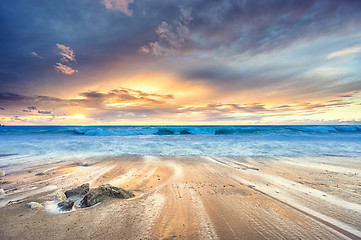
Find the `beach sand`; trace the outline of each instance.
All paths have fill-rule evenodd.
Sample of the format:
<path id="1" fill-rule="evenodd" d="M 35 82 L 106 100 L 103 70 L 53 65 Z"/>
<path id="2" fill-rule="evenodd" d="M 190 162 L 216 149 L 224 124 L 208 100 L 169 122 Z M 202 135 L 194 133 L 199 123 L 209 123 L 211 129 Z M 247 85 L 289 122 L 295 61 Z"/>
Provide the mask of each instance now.
<path id="1" fill-rule="evenodd" d="M 13 171 L 0 178 L 1 187 L 7 192 L 0 201 L 0 239 L 7 239 L 361 239 L 361 165 L 351 159 L 321 159 L 305 161 L 301 159 L 276 159 L 217 157 L 200 156 L 196 157 L 122 156 L 117 158 L 93 159 L 81 162 L 64 162 Z M 39 202 L 44 206 L 54 199 L 57 191 L 65 191 L 88 182 L 92 188 L 108 183 L 134 192 L 136 197 L 127 200 L 110 198 L 95 206 L 88 208 L 76 208 L 72 211 L 58 214 L 47 212 L 44 207 L 37 209 L 26 208 L 25 204 L 31 201 Z M 47 173 L 45 175 L 35 176 L 39 172 Z"/>

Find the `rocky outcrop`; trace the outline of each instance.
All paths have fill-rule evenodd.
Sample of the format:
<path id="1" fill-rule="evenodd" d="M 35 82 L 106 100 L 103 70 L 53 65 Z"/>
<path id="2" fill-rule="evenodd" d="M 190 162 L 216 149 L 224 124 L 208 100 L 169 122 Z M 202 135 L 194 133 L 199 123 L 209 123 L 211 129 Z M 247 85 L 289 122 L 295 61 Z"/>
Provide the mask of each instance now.
<path id="1" fill-rule="evenodd" d="M 36 202 L 30 202 L 26 204 L 26 206 L 32 209 L 35 209 L 43 207 L 42 206 L 40 203 Z"/>
<path id="2" fill-rule="evenodd" d="M 65 192 L 65 194 L 67 198 L 71 196 L 82 195 L 84 195 L 88 193 L 89 191 L 89 183 L 85 183 L 87 184 L 84 184 L 76 188 L 74 188 Z"/>
<path id="3" fill-rule="evenodd" d="M 84 197 L 81 202 L 81 206 L 84 207 L 89 207 L 94 205 L 104 200 L 105 198 L 110 197 L 126 199 L 136 196 L 134 194 L 121 188 L 119 188 L 109 185 L 111 184 L 101 185 L 100 187 L 91 189 Z"/>
<path id="4" fill-rule="evenodd" d="M 66 200 L 64 201 L 63 201 L 59 203 L 58 202 L 58 206 L 61 210 L 65 211 L 69 211 L 73 208 L 74 204 L 74 200 Z"/>

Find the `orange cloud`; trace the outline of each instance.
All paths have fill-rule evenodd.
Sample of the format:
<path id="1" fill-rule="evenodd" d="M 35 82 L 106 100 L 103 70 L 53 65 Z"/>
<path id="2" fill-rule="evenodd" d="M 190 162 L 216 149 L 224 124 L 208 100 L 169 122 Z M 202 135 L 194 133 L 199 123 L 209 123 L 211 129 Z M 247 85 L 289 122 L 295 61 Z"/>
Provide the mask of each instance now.
<path id="1" fill-rule="evenodd" d="M 65 74 L 70 75 L 77 72 L 79 71 L 75 69 L 72 69 L 72 68 L 68 66 L 58 62 L 54 67 L 57 71 Z"/>
<path id="2" fill-rule="evenodd" d="M 132 12 L 133 13 L 128 7 L 129 4 L 133 3 L 134 0 L 103 0 L 102 2 L 107 9 L 111 9 L 120 11 L 124 13 L 129 16 L 132 16 Z"/>
<path id="3" fill-rule="evenodd" d="M 75 61 L 75 55 L 73 50 L 66 46 L 62 44 L 57 43 L 56 45 L 59 50 L 61 50 L 57 53 L 63 57 L 60 60 L 64 62 Z"/>

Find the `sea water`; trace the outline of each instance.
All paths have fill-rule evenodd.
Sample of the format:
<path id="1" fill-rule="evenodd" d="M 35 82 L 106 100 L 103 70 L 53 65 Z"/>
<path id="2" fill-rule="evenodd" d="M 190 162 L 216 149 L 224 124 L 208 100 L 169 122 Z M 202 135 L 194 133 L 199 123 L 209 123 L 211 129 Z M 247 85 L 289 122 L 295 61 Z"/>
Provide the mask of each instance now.
<path id="1" fill-rule="evenodd" d="M 132 155 L 149 155 L 170 156 L 174 155 L 189 156 L 224 156 L 273 158 L 284 157 L 340 157 L 361 158 L 361 126 L 30 126 L 1 126 L 0 131 L 0 169 L 5 170 L 25 167 L 61 161 L 78 160 L 95 157 L 100 157 Z"/>

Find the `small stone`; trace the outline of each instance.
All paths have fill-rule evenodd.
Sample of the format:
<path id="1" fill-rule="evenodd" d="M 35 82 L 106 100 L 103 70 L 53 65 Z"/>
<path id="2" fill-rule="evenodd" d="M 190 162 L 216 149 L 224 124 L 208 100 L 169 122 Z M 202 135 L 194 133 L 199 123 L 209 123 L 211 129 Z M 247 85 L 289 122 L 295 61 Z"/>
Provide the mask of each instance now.
<path id="1" fill-rule="evenodd" d="M 40 173 L 35 174 L 35 176 L 41 176 L 46 174 L 44 172 L 40 172 Z"/>
<path id="2" fill-rule="evenodd" d="M 6 194 L 4 190 L 5 189 L 0 188 L 0 196 L 3 195 L 5 195 Z"/>
<path id="3" fill-rule="evenodd" d="M 88 167 L 92 165 L 88 163 L 84 163 L 78 162 L 76 163 L 73 164 L 73 165 L 77 166 Z"/>
<path id="4" fill-rule="evenodd" d="M 59 203 L 58 202 L 58 207 L 62 210 L 66 211 L 70 211 L 73 207 L 74 203 L 74 200 L 66 200 L 64 201 L 63 201 Z"/>
<path id="5" fill-rule="evenodd" d="M 32 209 L 35 209 L 43 207 L 42 206 L 40 203 L 36 202 L 30 202 L 26 204 L 26 206 Z"/>
<path id="6" fill-rule="evenodd" d="M 89 183 L 85 183 L 87 184 L 84 184 L 76 188 L 66 191 L 65 194 L 67 198 L 71 196 L 78 195 L 84 195 L 88 193 L 89 191 Z"/>
<path id="7" fill-rule="evenodd" d="M 6 175 L 5 171 L 1 170 L 0 171 L 0 177 L 2 177 Z"/>
<path id="8" fill-rule="evenodd" d="M 63 192 L 58 192 L 57 191 L 55 200 L 59 202 L 64 202 L 62 201 L 66 200 L 67 197 L 66 196 Z"/>

